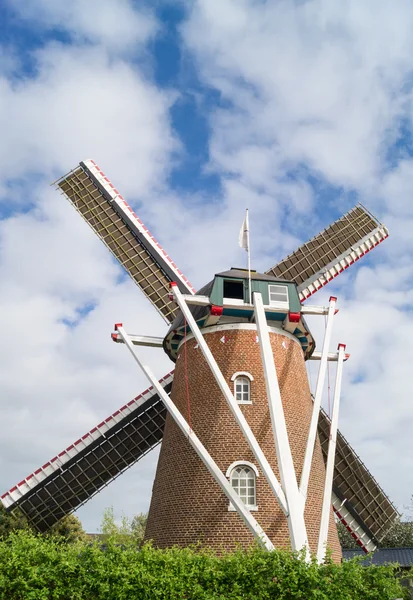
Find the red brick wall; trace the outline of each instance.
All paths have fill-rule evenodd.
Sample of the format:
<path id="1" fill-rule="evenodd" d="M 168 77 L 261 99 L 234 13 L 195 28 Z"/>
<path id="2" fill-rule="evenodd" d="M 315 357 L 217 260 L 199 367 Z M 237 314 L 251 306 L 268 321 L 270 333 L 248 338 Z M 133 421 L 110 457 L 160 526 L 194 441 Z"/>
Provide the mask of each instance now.
<path id="1" fill-rule="evenodd" d="M 238 546 L 247 547 L 254 543 L 252 535 L 237 513 L 228 511 L 228 500 L 170 416 L 168 414 L 154 485 L 145 539 L 152 539 L 156 546 L 163 547 L 201 543 L 219 550 L 230 550 Z M 286 519 L 272 493 L 269 486 L 232 415 L 195 340 L 190 339 L 186 342 L 191 418 L 193 429 L 223 472 L 235 461 L 246 460 L 256 465 L 259 473 L 257 480 L 257 510 L 253 514 L 276 547 L 289 547 L 289 537 Z M 259 346 L 256 340 L 256 330 L 229 329 L 205 333 L 205 338 L 225 378 L 232 389 L 231 376 L 238 371 L 247 371 L 255 378 L 251 383 L 251 405 L 240 406 L 275 473 L 279 477 Z M 312 403 L 302 351 L 298 343 L 280 332 L 271 334 L 271 340 L 294 463 L 298 479 L 301 473 L 312 408 Z M 305 516 L 311 551 L 316 552 L 321 512 L 325 471 L 320 445 L 317 438 L 312 467 Z M 172 399 L 189 421 L 185 383 L 184 347 L 181 347 L 176 365 L 172 394 Z M 333 550 L 335 560 L 341 560 L 341 551 L 333 516 L 331 511 L 328 546 Z M 226 339 L 224 344 L 220 340 L 224 334 Z"/>

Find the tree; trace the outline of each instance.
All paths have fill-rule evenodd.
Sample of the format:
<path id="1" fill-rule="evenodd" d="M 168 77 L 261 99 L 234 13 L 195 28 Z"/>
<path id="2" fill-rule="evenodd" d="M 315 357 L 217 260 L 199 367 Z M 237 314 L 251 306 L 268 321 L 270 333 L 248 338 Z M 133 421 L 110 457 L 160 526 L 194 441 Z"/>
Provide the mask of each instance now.
<path id="1" fill-rule="evenodd" d="M 12 531 L 20 530 L 25 529 L 30 529 L 30 527 L 26 517 L 24 515 L 18 508 L 11 512 L 7 512 L 3 505 L 0 502 L 0 538 L 5 538 L 9 536 Z"/>
<path id="2" fill-rule="evenodd" d="M 131 519 L 122 514 L 119 524 L 116 521 L 113 507 L 109 507 L 104 510 L 100 529 L 104 537 L 104 539 L 111 538 L 117 543 L 124 544 L 132 542 L 137 545 L 140 545 L 143 541 L 147 518 L 147 515 L 143 513 L 136 515 Z"/>
<path id="3" fill-rule="evenodd" d="M 67 543 L 74 543 L 77 541 L 87 539 L 87 535 L 83 528 L 82 524 L 79 518 L 72 514 L 70 514 L 65 516 L 48 530 L 45 535 L 56 538 L 60 538 Z"/>

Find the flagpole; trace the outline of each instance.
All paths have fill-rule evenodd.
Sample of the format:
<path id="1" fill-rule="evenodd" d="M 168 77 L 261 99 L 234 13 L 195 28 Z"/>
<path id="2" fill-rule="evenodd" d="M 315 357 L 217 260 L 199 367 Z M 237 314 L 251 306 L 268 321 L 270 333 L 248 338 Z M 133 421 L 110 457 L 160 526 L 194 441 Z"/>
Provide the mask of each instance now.
<path id="1" fill-rule="evenodd" d="M 246 210 L 247 233 L 247 261 L 248 269 L 249 291 L 249 304 L 252 304 L 252 299 L 251 280 L 251 276 L 250 255 L 250 241 L 249 226 L 249 222 L 248 207 Z"/>

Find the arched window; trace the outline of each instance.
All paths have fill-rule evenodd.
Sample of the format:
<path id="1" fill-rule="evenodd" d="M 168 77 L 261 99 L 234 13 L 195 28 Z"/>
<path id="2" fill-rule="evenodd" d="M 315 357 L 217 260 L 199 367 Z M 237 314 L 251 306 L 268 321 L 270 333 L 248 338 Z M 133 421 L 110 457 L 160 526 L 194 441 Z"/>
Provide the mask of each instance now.
<path id="1" fill-rule="evenodd" d="M 234 396 L 238 404 L 251 404 L 251 393 L 250 382 L 254 379 L 249 373 L 243 372 L 236 372 L 231 378 L 232 381 L 234 381 Z"/>
<path id="2" fill-rule="evenodd" d="M 230 466 L 227 471 L 227 476 L 229 479 L 231 486 L 238 494 L 247 507 L 251 510 L 257 510 L 256 495 L 256 477 L 258 476 L 258 472 L 255 466 L 249 463 L 238 461 Z M 230 510 L 234 510 L 233 506 L 230 504 Z"/>

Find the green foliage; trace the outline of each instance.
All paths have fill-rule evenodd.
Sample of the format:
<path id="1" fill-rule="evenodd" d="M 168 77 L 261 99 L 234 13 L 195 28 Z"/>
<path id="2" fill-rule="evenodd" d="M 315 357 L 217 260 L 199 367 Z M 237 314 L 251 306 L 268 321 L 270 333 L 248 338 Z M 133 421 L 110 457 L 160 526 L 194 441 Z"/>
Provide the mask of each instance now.
<path id="1" fill-rule="evenodd" d="M 49 529 L 49 530 L 45 535 L 59 538 L 67 543 L 74 543 L 78 541 L 87 539 L 87 535 L 84 530 L 79 518 L 72 514 L 69 514 L 64 517 Z"/>
<path id="2" fill-rule="evenodd" d="M 413 521 L 405 521 L 397 520 L 390 528 L 380 543 L 380 548 L 409 547 L 413 547 Z M 348 549 L 358 548 L 359 547 L 354 539 L 342 523 L 337 523 L 339 539 L 342 547 Z"/>
<path id="3" fill-rule="evenodd" d="M 131 519 L 122 514 L 119 524 L 116 522 L 113 507 L 108 507 L 104 512 L 100 528 L 105 542 L 108 538 L 112 538 L 117 544 L 126 544 L 132 541 L 137 545 L 140 545 L 143 541 L 147 518 L 146 514 L 140 513 Z"/>
<path id="4" fill-rule="evenodd" d="M 276 551 L 269 553 L 257 548 L 247 552 L 240 551 L 218 557 L 211 552 L 186 549 L 157 550 L 146 544 L 139 551 L 131 538 L 126 546 L 120 546 L 109 536 L 104 551 L 100 545 L 77 542 L 73 544 L 62 543 L 59 538 L 36 535 L 29 531 L 19 531 L 0 541 L 0 600 L 219 600 L 391 600 L 404 597 L 392 567 L 362 567 L 358 561 L 351 561 L 338 565 L 331 563 L 319 566 L 314 562 L 307 564 L 299 557 L 288 552 Z"/>
<path id="5" fill-rule="evenodd" d="M 7 511 L 0 502 L 0 539 L 7 537 L 13 531 L 25 529 L 29 529 L 29 525 L 27 520 L 23 514 L 16 508 L 12 513 Z"/>

